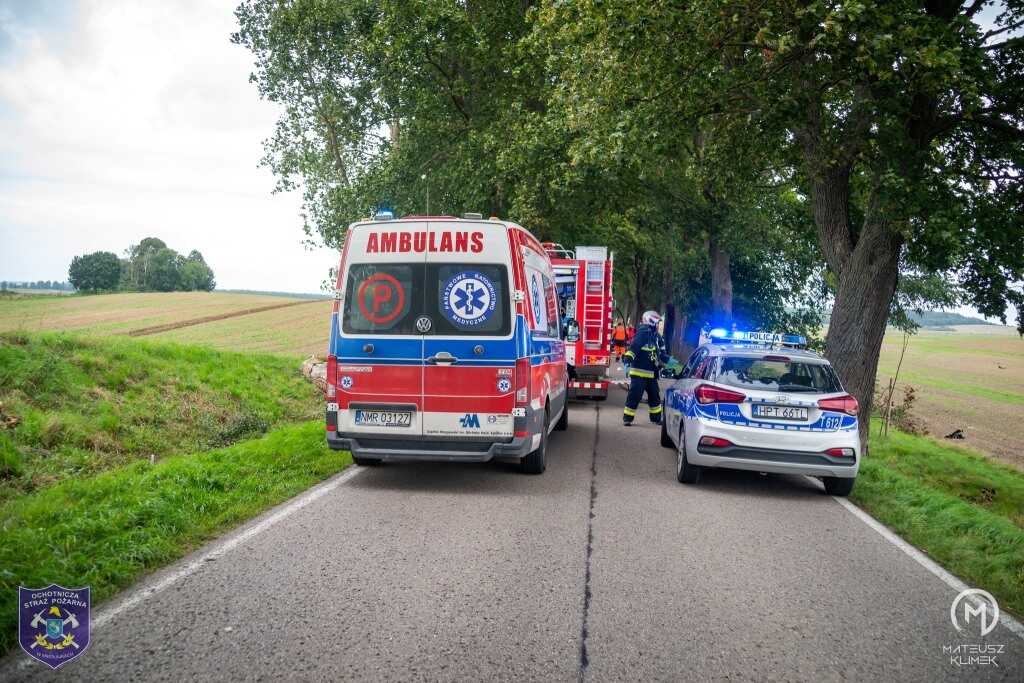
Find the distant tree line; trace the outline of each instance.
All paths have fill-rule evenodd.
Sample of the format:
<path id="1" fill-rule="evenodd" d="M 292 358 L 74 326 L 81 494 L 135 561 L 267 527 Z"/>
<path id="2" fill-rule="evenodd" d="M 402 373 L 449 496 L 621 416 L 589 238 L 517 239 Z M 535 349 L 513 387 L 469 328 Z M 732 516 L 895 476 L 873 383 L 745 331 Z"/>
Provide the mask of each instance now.
<path id="1" fill-rule="evenodd" d="M 59 291 L 73 291 L 74 287 L 68 282 L 43 280 L 37 281 L 0 281 L 0 291 L 11 289 L 27 289 Z"/>
<path id="2" fill-rule="evenodd" d="M 199 251 L 193 249 L 186 257 L 170 248 L 159 238 L 147 237 L 138 244 L 129 246 L 122 259 L 110 252 L 100 251 L 74 257 L 69 269 L 69 280 L 76 289 L 83 291 L 212 291 L 216 285 L 214 274 Z"/>

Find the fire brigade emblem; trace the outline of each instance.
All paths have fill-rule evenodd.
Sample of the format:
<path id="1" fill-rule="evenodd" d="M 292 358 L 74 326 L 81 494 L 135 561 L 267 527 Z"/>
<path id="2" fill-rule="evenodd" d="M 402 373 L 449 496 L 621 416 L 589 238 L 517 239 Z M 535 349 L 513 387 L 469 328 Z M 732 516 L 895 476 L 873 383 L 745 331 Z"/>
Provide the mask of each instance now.
<path id="1" fill-rule="evenodd" d="M 76 658 L 86 650 L 90 642 L 90 614 L 91 600 L 89 587 L 70 589 L 54 584 L 44 588 L 27 588 L 19 586 L 18 600 L 19 606 L 19 644 L 30 657 L 54 669 Z"/>
<path id="2" fill-rule="evenodd" d="M 497 299 L 495 287 L 488 277 L 478 272 L 468 271 L 456 275 L 448 281 L 442 293 L 442 306 L 445 316 L 454 324 L 464 327 L 471 327 L 479 325 L 487 321 L 496 309 Z"/>

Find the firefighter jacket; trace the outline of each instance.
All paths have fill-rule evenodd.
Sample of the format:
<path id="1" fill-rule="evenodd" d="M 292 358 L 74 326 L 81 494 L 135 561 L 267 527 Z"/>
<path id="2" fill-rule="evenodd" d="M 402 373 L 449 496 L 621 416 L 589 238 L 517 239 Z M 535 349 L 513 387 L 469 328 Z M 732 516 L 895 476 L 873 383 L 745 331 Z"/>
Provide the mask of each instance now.
<path id="1" fill-rule="evenodd" d="M 641 325 L 638 329 L 629 349 L 624 355 L 626 361 L 631 366 L 628 373 L 629 377 L 657 378 L 659 367 L 666 364 L 671 360 L 666 351 L 665 339 L 657 331 L 656 327 L 652 325 Z"/>

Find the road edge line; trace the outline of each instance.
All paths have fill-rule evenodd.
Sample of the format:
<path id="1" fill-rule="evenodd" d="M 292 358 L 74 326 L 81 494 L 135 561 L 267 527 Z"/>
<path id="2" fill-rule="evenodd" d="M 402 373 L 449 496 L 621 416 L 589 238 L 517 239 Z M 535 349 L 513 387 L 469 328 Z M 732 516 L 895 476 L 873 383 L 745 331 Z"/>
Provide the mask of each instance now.
<path id="1" fill-rule="evenodd" d="M 941 566 L 921 551 L 900 537 L 887 527 L 869 514 L 844 497 L 830 496 L 839 504 L 920 565 L 959 593 L 972 587 Z M 1008 614 L 1004 610 L 1000 610 L 1000 624 L 1019 637 L 1024 640 L 1024 626 L 1012 616 Z"/>
<path id="2" fill-rule="evenodd" d="M 342 485 L 362 471 L 358 466 L 352 464 L 339 473 L 316 485 L 274 509 L 264 514 L 263 518 L 249 524 L 207 545 L 207 550 L 181 567 L 158 577 L 154 577 L 117 598 L 112 603 L 98 611 L 91 624 L 94 629 L 101 628 L 120 614 L 148 598 L 161 592 L 182 579 L 196 572 L 208 562 L 219 558 L 306 506 Z"/>

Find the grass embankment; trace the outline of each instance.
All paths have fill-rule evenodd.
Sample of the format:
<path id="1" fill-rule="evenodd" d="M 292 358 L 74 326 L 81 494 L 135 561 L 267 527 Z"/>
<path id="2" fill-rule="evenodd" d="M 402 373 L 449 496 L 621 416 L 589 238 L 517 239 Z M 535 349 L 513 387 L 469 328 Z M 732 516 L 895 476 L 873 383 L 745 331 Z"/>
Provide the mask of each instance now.
<path id="1" fill-rule="evenodd" d="M 323 410 L 317 390 L 301 377 L 299 365 L 292 359 L 249 353 L 244 354 L 118 338 L 91 339 L 52 334 L 0 333 L 0 504 L 15 497 L 43 489 L 71 477 L 88 477 L 141 459 L 158 460 L 171 454 L 199 452 L 259 436 L 275 426 L 315 418 Z"/>
<path id="2" fill-rule="evenodd" d="M 851 499 L 859 506 L 969 584 L 990 591 L 1004 608 L 1019 616 L 1024 615 L 1024 472 L 1001 464 L 969 450 L 897 432 L 881 437 L 875 435 L 877 424 L 872 428 L 871 453 L 864 459 Z"/>
<path id="3" fill-rule="evenodd" d="M 13 598 L 18 585 L 38 587 L 56 583 L 69 587 L 92 586 L 94 604 L 110 597 L 145 572 L 179 558 L 204 541 L 346 467 L 351 456 L 326 449 L 322 421 L 280 428 L 259 439 L 195 455 L 171 457 L 152 466 L 145 460 L 89 478 L 71 479 L 0 506 L 0 627 L 0 653 L 16 646 L 17 604 Z"/>

